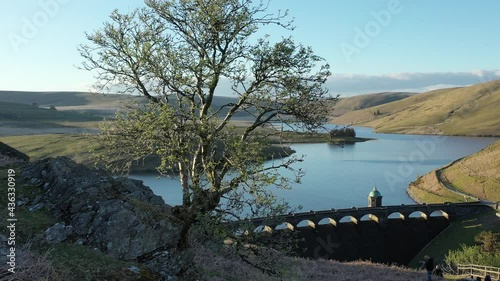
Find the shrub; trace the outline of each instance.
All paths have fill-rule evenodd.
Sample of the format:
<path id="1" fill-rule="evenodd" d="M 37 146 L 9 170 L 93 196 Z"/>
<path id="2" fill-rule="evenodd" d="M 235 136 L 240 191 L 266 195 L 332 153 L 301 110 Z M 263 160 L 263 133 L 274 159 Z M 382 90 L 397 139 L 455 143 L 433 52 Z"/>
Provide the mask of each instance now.
<path id="1" fill-rule="evenodd" d="M 50 280 L 57 281 L 68 280 L 69 276 L 67 274 L 60 271 L 55 268 L 52 263 L 47 257 L 48 253 L 41 255 L 34 252 L 30 249 L 30 245 L 29 243 L 23 247 L 19 248 L 16 254 L 16 265 L 15 274 L 9 277 L 15 277 L 12 279 L 7 278 L 1 280 L 26 280 L 39 281 Z"/>
<path id="2" fill-rule="evenodd" d="M 331 138 L 342 137 L 356 137 L 356 133 L 354 129 L 349 127 L 342 127 L 344 128 L 336 129 L 332 129 L 330 132 L 330 136 Z"/>
<path id="3" fill-rule="evenodd" d="M 476 242 L 481 245 L 482 249 L 487 252 L 494 253 L 500 251 L 500 233 L 498 233 L 491 231 L 483 231 L 476 236 L 475 239 Z"/>
<path id="4" fill-rule="evenodd" d="M 459 264 L 475 264 L 487 266 L 491 266 L 500 267 L 500 252 L 487 252 L 483 250 L 481 246 L 477 245 L 473 246 L 469 246 L 462 244 L 461 249 L 455 250 L 450 250 L 448 254 L 446 255 L 445 260 L 448 265 L 453 267 Z"/>

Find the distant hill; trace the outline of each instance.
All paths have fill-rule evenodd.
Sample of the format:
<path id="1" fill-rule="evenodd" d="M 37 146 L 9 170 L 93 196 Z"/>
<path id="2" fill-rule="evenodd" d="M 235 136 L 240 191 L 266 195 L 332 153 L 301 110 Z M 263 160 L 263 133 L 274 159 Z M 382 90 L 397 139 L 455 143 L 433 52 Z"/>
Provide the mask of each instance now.
<path id="1" fill-rule="evenodd" d="M 500 140 L 478 152 L 461 159 L 444 168 L 439 169 L 440 172 L 433 171 L 421 177 L 416 181 L 411 183 L 408 190 L 408 194 L 416 201 L 430 203 L 438 203 L 447 201 L 454 202 L 464 201 L 464 197 L 445 189 L 440 183 L 444 181 L 457 191 L 480 199 L 495 202 L 500 201 Z"/>
<path id="2" fill-rule="evenodd" d="M 441 89 L 411 96 L 401 100 L 361 110 L 353 111 L 336 118 L 332 122 L 338 124 L 353 124 L 373 127 L 377 132 L 396 133 L 462 135 L 477 136 L 500 136 L 500 80 L 490 82 L 461 88 Z"/>
<path id="3" fill-rule="evenodd" d="M 134 97 L 128 95 L 102 94 L 95 94 L 87 92 L 41 92 L 13 91 L 0 91 L 0 102 L 5 102 L 18 103 L 27 105 L 31 105 L 35 104 L 40 107 L 47 107 L 54 106 L 60 111 L 78 111 L 78 112 L 104 116 L 114 115 L 114 113 L 121 103 Z"/>
<path id="4" fill-rule="evenodd" d="M 101 121 L 105 118 L 113 117 L 122 104 L 126 102 L 134 99 L 142 101 L 146 101 L 143 97 L 137 96 L 117 94 L 95 94 L 87 92 L 50 92 L 0 91 L 0 136 L 19 135 L 48 134 L 59 134 L 63 133 L 74 134 L 96 131 L 97 121 Z M 235 98 L 227 97 L 216 97 L 213 102 L 213 108 L 218 108 L 223 105 L 235 102 Z M 244 113 L 236 115 L 237 118 L 246 118 L 249 114 Z M 221 115 L 227 113 L 228 107 L 226 107 L 218 113 Z M 56 110 L 50 110 L 49 107 L 55 107 Z"/>
<path id="5" fill-rule="evenodd" d="M 27 105 L 31 105 L 36 104 L 37 106 L 47 108 L 53 105 L 60 111 L 75 111 L 90 114 L 104 116 L 114 115 L 114 113 L 120 106 L 124 102 L 134 99 L 146 101 L 144 98 L 136 95 L 110 94 L 95 94 L 87 92 L 46 92 L 8 91 L 0 91 L 0 102 L 4 102 L 17 103 Z M 235 102 L 236 98 L 220 96 L 213 99 L 213 108 L 218 108 L 222 105 Z M 220 114 L 226 113 L 228 109 L 226 108 Z"/>
<path id="6" fill-rule="evenodd" d="M 0 121 L 26 121 L 33 122 L 31 121 L 42 122 L 77 122 L 98 121 L 103 119 L 101 117 L 67 111 L 59 111 L 56 106 L 54 109 L 42 108 L 36 106 L 9 102 L 0 102 Z"/>
<path id="7" fill-rule="evenodd" d="M 46 133 L 84 133 L 91 132 L 98 122 L 103 120 L 103 117 L 90 114 L 71 111 L 60 111 L 56 106 L 52 109 L 39 107 L 31 105 L 17 103 L 5 102 L 0 102 L 0 136 L 19 135 L 48 134 Z"/>
<path id="8" fill-rule="evenodd" d="M 360 95 L 349 97 L 341 97 L 336 104 L 332 106 L 334 110 L 330 112 L 331 116 L 338 117 L 352 111 L 359 110 L 391 102 L 400 100 L 414 95 L 418 93 L 404 92 L 385 92 L 381 93 L 377 93 Z"/>

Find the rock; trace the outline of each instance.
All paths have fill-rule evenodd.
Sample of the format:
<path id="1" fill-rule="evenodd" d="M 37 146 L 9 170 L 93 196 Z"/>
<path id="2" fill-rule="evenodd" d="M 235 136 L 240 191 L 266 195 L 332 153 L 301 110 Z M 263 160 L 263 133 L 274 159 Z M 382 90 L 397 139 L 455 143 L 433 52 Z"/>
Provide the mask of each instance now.
<path id="1" fill-rule="evenodd" d="M 1 247 L 0 250 L 0 255 L 3 259 L 4 256 L 5 258 L 8 253 L 8 247 Z M 7 245 L 8 240 L 7 236 L 3 235 L 0 235 L 0 241 L 1 245 Z M 0 260 L 0 261 L 4 261 L 2 260 Z"/>
<path id="2" fill-rule="evenodd" d="M 139 268 L 135 266 L 132 266 L 128 268 L 127 269 L 134 273 L 139 274 L 141 272 L 140 268 Z"/>
<path id="3" fill-rule="evenodd" d="M 20 206 L 24 206 L 25 205 L 29 202 L 29 198 L 19 198 L 16 203 L 16 205 L 20 207 Z"/>
<path id="4" fill-rule="evenodd" d="M 36 204 L 35 204 L 29 207 L 28 210 L 31 212 L 37 211 L 43 208 L 45 205 L 45 204 L 41 202 Z"/>
<path id="5" fill-rule="evenodd" d="M 29 156 L 0 141 L 0 166 L 1 166 L 14 163 L 23 162 L 28 162 L 29 160 Z"/>
<path id="6" fill-rule="evenodd" d="M 79 244 L 87 245 L 97 249 L 113 257 L 124 260 L 132 260 L 161 248 L 168 248 L 176 245 L 180 235 L 179 229 L 170 213 L 171 207 L 165 204 L 161 197 L 156 195 L 140 181 L 123 178 L 114 179 L 111 175 L 101 171 L 92 170 L 65 157 L 58 157 L 33 163 L 24 169 L 21 178 L 27 182 L 41 182 L 43 197 L 33 208 L 40 205 L 54 214 L 59 221 L 64 223 L 50 227 L 45 235 L 46 241 L 64 241 L 70 238 Z"/>
<path id="7" fill-rule="evenodd" d="M 119 177 L 115 179 L 124 185 L 123 186 L 128 194 L 133 197 L 137 199 L 142 201 L 146 201 L 156 205 L 160 205 L 164 204 L 163 198 L 154 194 L 149 188 L 145 189 L 142 181 L 140 180 L 124 178 L 125 177 Z"/>
<path id="8" fill-rule="evenodd" d="M 149 257 L 144 261 L 144 265 L 151 269 L 155 272 L 164 280 L 168 280 L 177 273 L 175 269 L 171 269 L 174 262 L 172 262 L 171 257 L 168 251 L 158 251 Z"/>
<path id="9" fill-rule="evenodd" d="M 50 227 L 45 231 L 44 236 L 46 242 L 50 244 L 53 244 L 62 242 L 68 239 L 69 236 L 73 234 L 73 227 L 64 225 L 65 224 L 56 223 L 56 224 Z"/>

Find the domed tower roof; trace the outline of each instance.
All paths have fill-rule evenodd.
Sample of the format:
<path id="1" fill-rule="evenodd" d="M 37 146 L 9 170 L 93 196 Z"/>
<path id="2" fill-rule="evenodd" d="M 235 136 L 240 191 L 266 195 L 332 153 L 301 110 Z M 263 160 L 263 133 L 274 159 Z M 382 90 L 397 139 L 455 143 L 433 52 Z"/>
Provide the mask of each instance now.
<path id="1" fill-rule="evenodd" d="M 381 193 L 378 191 L 376 187 L 374 187 L 372 191 L 369 193 L 369 197 L 377 198 L 378 197 L 382 197 Z"/>

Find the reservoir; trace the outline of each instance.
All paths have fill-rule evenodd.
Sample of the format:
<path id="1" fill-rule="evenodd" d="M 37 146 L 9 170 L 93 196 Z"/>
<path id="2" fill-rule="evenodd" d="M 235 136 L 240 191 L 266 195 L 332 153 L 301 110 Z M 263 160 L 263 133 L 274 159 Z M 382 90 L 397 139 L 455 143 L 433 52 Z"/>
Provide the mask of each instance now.
<path id="1" fill-rule="evenodd" d="M 406 189 L 410 183 L 426 173 L 445 165 L 457 159 L 479 151 L 500 138 L 478 137 L 462 137 L 419 135 L 387 134 L 376 134 L 371 128 L 361 127 L 354 127 L 358 137 L 375 138 L 376 140 L 361 142 L 341 147 L 336 145 L 324 143 L 304 144 L 291 144 L 297 156 L 304 155 L 304 161 L 293 166 L 302 169 L 307 173 L 302 179 L 301 184 L 294 184 L 292 190 L 276 190 L 275 193 L 287 201 L 293 207 L 303 206 L 302 211 L 346 208 L 367 206 L 367 196 L 375 185 L 383 196 L 382 205 L 413 204 L 413 200 L 407 196 Z M 167 204 L 176 205 L 181 203 L 182 194 L 179 182 L 176 178 L 159 178 L 150 174 L 148 175 L 133 175 L 132 178 L 140 179 L 158 195 L 162 196 Z"/>

